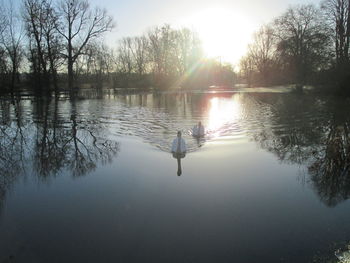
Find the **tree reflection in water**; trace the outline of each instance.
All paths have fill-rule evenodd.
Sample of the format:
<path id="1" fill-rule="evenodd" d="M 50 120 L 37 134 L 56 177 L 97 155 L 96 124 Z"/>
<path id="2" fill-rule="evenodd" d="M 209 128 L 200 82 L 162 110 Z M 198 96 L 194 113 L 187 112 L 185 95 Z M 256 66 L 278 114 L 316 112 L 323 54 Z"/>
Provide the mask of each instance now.
<path id="1" fill-rule="evenodd" d="M 10 114 L 10 103 L 7 101 L 1 101 L 0 105 L 1 109 L 1 119 L 2 121 L 0 125 L 0 209 L 5 196 L 6 192 L 11 185 L 16 180 L 17 176 L 25 171 L 26 163 L 26 159 L 25 152 L 28 148 L 26 142 L 26 131 L 24 130 L 22 118 L 22 110 L 21 105 L 18 101 L 14 105 L 14 121 L 12 121 Z"/>
<path id="2" fill-rule="evenodd" d="M 120 149 L 117 141 L 111 140 L 106 136 L 105 131 L 98 126 L 95 122 L 91 124 L 87 121 L 80 120 L 75 100 L 70 103 L 71 107 L 70 115 L 59 114 L 59 100 L 56 99 L 52 100 L 34 99 L 33 106 L 33 116 L 23 113 L 23 104 L 28 107 L 30 100 L 19 100 L 12 103 L 10 101 L 2 100 L 0 106 L 1 121 L 0 128 L 0 206 L 5 197 L 6 192 L 16 179 L 31 172 L 38 175 L 42 179 L 57 175 L 64 170 L 68 170 L 74 176 L 83 175 L 95 169 L 97 163 L 105 163 L 110 162 Z"/>
<path id="3" fill-rule="evenodd" d="M 314 162 L 309 167 L 309 172 L 312 180 L 315 186 L 315 188 L 322 201 L 329 206 L 334 206 L 350 197 L 350 153 L 349 122 L 344 121 L 340 124 L 335 123 L 329 126 L 328 132 L 326 138 L 324 138 L 324 143 L 322 151 L 314 151 Z"/>
<path id="4" fill-rule="evenodd" d="M 267 109 L 251 117 L 259 120 L 256 126 L 250 128 L 250 132 L 252 136 L 259 144 L 263 148 L 275 154 L 281 161 L 294 164 L 307 165 L 310 182 L 320 198 L 321 201 L 328 206 L 334 206 L 350 197 L 350 144 L 349 131 L 350 123 L 349 116 L 345 113 L 349 112 L 349 101 L 338 98 L 316 98 L 309 96 L 302 97 L 291 94 L 286 94 L 278 96 L 267 96 L 262 94 L 255 96 L 256 100 L 252 103 L 263 103 Z M 264 122 L 260 120 L 267 117 Z"/>
<path id="5" fill-rule="evenodd" d="M 305 176 L 326 205 L 333 206 L 349 198 L 350 184 L 349 179 L 350 151 L 349 136 L 350 118 L 347 114 L 350 109 L 348 99 L 292 94 L 242 93 L 225 95 L 225 100 L 240 107 L 226 107 L 229 115 L 234 109 L 235 117 L 223 121 L 228 123 L 220 132 L 220 136 L 231 135 L 235 133 L 246 134 L 259 144 L 261 148 L 273 153 L 280 161 L 308 167 L 309 176 Z M 102 127 L 97 116 L 87 116 L 90 111 L 83 113 L 77 101 L 48 100 L 31 98 L 33 101 L 25 100 L 11 102 L 4 100 L 0 101 L 1 124 L 0 129 L 0 196 L 4 198 L 6 190 L 18 176 L 29 170 L 43 178 L 48 178 L 68 169 L 73 176 L 83 175 L 94 169 L 99 162 L 104 163 L 110 161 L 119 149 L 118 143 L 109 139 L 108 130 Z M 218 94 L 190 94 L 177 96 L 160 94 L 118 96 L 114 98 L 123 105 L 113 109 L 117 119 L 113 116 L 107 120 L 119 125 L 114 131 L 118 134 L 133 134 L 158 147 L 168 149 L 170 131 L 190 128 L 195 123 L 206 118 L 211 100 Z M 91 112 L 98 112 L 98 116 L 104 115 L 98 101 Z M 190 150 L 199 148 L 195 141 L 189 140 Z M 111 117 L 111 112 L 106 112 L 107 119 Z"/>
<path id="6" fill-rule="evenodd" d="M 74 176 L 82 175 L 94 169 L 98 161 L 105 163 L 111 161 L 113 156 L 119 151 L 119 146 L 118 142 L 106 139 L 100 135 L 101 131 L 96 123 L 90 125 L 77 120 L 77 109 L 75 101 L 71 102 L 71 113 L 69 126 L 68 127 L 65 119 L 59 126 L 57 103 L 56 102 L 52 117 L 49 116 L 49 104 L 45 103 L 46 110 L 42 119 L 44 121 L 37 126 L 37 140 L 34 148 L 35 156 L 34 161 L 35 167 L 39 174 L 43 176 L 47 176 L 51 174 L 57 174 L 63 168 L 68 168 Z"/>

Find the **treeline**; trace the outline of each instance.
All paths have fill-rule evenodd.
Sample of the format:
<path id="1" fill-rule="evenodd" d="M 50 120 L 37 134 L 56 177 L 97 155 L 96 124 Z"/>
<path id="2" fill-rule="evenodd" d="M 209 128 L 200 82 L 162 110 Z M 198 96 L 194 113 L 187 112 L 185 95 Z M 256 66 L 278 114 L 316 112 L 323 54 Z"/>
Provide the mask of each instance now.
<path id="1" fill-rule="evenodd" d="M 47 0 L 23 0 L 20 6 L 15 6 L 11 0 L 7 0 L 1 5 L 0 38 L 0 66 L 1 84 L 2 90 L 9 89 L 12 93 L 24 80 L 32 82 L 36 90 L 40 92 L 49 91 L 52 89 L 51 84 L 56 84 L 58 79 L 58 73 L 65 73 L 67 82 L 69 87 L 73 87 L 74 75 L 74 69 L 77 65 L 77 63 L 86 52 L 89 45 L 104 33 L 111 30 L 114 26 L 112 17 L 107 14 L 106 10 L 98 8 L 90 8 L 88 1 L 78 0 L 59 0 L 55 1 Z M 57 84 L 53 87 L 57 90 Z"/>
<path id="2" fill-rule="evenodd" d="M 31 85 L 33 89 L 39 93 L 58 91 L 62 86 L 73 90 L 76 86 L 86 83 L 99 87 L 106 85 L 114 87 L 184 87 L 218 85 L 233 85 L 234 72 L 230 65 L 222 65 L 219 61 L 204 58 L 200 40 L 195 32 L 187 29 L 174 29 L 167 25 L 153 28 L 141 36 L 123 38 L 115 48 L 108 47 L 103 39 L 103 35 L 113 29 L 114 25 L 113 19 L 105 10 L 98 8 L 92 8 L 87 0 L 22 0 L 19 6 L 15 6 L 11 0 L 4 0 L 0 9 L 3 14 L 0 23 L 0 83 L 1 91 L 9 91 L 13 92 L 24 86 Z"/>
<path id="3" fill-rule="evenodd" d="M 263 26 L 255 33 L 252 43 L 249 45 L 247 54 L 241 59 L 240 64 L 241 75 L 246 82 L 250 85 L 258 85 L 297 84 L 297 88 L 307 84 L 315 84 L 327 86 L 331 86 L 341 92 L 345 92 L 349 91 L 348 87 L 350 83 L 350 66 L 349 53 L 350 31 L 350 1 L 346 0 L 326 0 L 321 2 L 319 7 L 312 5 L 301 5 L 290 7 L 281 15 L 268 24 Z"/>
<path id="4" fill-rule="evenodd" d="M 232 67 L 228 64 L 224 64 L 214 59 L 208 59 L 204 58 L 201 41 L 196 33 L 186 28 L 180 29 L 174 29 L 167 25 L 159 27 L 155 27 L 142 36 L 124 38 L 120 41 L 117 53 L 117 63 L 116 71 L 121 87 L 138 84 L 144 86 L 148 81 L 148 84 L 157 87 L 206 87 L 212 85 L 233 85 L 234 75 Z"/>
<path id="5" fill-rule="evenodd" d="M 10 0 L 3 0 L 0 10 L 3 14 L 0 18 L 0 91 L 14 91 L 30 86 L 39 93 L 56 91 L 65 86 L 71 91 L 76 87 L 86 83 L 98 87 L 105 85 L 116 88 L 141 87 L 151 87 L 166 88 L 170 87 L 197 88 L 219 85 L 232 86 L 236 80 L 236 76 L 231 65 L 223 64 L 219 60 L 205 58 L 200 39 L 196 33 L 188 29 L 175 29 L 168 25 L 155 27 L 139 36 L 122 38 L 116 47 L 108 47 L 102 36 L 114 28 L 113 18 L 104 10 L 99 8 L 92 8 L 87 0 L 24 0 L 17 6 Z M 300 5 L 288 8 L 285 12 L 270 23 L 261 27 L 255 34 L 246 54 L 240 61 L 240 79 L 250 85 L 297 84 L 297 88 L 309 84 L 337 87 L 337 91 L 347 92 L 350 81 L 350 61 L 349 56 L 350 34 L 350 5 L 348 0 L 323 0 L 319 7 L 312 5 Z"/>

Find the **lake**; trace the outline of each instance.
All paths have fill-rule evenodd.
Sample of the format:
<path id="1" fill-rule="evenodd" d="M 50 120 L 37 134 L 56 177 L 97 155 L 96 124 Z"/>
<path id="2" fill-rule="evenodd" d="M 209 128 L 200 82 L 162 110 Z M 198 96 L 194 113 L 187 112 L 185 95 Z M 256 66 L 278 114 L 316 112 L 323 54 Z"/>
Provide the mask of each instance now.
<path id="1" fill-rule="evenodd" d="M 0 262 L 250 262 L 321 262 L 325 259 L 335 260 L 334 251 L 344 246 L 350 240 L 350 172 L 350 103 L 349 99 L 316 95 L 270 92 L 207 93 L 203 92 L 184 93 L 174 92 L 129 94 L 99 93 L 87 91 L 72 100 L 63 95 L 56 99 L 40 99 L 27 94 L 14 102 L 3 97 L 0 101 Z M 178 130 L 182 131 L 188 150 L 184 158 L 176 160 L 170 152 L 171 144 Z M 191 129 L 200 120 L 206 128 L 206 137 L 199 139 L 191 137 Z"/>

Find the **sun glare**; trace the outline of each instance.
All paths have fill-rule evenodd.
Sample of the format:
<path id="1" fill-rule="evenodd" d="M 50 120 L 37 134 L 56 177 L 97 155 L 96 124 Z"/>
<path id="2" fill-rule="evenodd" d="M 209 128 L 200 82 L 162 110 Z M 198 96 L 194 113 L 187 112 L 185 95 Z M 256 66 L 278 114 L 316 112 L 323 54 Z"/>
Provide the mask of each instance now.
<path id="1" fill-rule="evenodd" d="M 207 8 L 183 20 L 182 24 L 185 26 L 190 27 L 197 31 L 203 43 L 203 47 L 205 52 L 208 57 L 213 57 L 219 59 L 223 62 L 229 62 L 234 64 L 238 63 L 240 57 L 244 55 L 248 44 L 251 38 L 254 28 L 251 22 L 244 16 L 231 10 L 227 10 L 222 8 Z"/>
<path id="2" fill-rule="evenodd" d="M 210 100 L 210 106 L 208 122 L 208 130 L 214 133 L 220 132 L 224 127 L 226 125 L 231 125 L 239 118 L 240 112 L 240 104 L 237 97 L 235 95 L 229 99 L 225 98 L 226 99 L 215 97 Z"/>

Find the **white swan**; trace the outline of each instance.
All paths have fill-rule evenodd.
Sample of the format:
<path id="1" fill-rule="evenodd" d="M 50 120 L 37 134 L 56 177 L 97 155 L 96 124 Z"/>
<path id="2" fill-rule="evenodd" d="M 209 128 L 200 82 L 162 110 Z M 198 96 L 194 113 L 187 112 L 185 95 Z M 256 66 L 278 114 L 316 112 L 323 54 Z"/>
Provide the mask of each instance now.
<path id="1" fill-rule="evenodd" d="M 173 140 L 171 151 L 172 153 L 183 154 L 181 153 L 186 153 L 187 150 L 185 141 L 181 136 L 181 131 L 178 131 L 177 136 L 178 137 Z"/>

